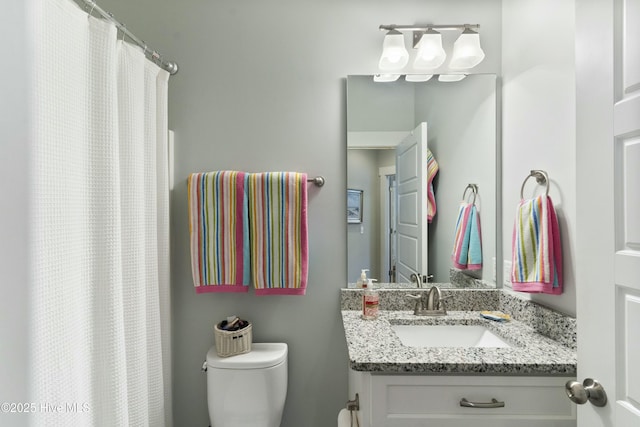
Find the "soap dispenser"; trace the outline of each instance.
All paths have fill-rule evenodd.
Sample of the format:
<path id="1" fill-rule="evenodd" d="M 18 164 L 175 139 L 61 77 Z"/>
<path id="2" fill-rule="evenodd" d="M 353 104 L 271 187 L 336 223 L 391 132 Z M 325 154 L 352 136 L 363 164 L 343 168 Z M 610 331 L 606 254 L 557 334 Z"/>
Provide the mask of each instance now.
<path id="1" fill-rule="evenodd" d="M 367 279 L 367 283 L 362 287 L 364 288 L 362 300 L 362 318 L 369 320 L 378 318 L 379 300 L 379 296 L 378 292 L 374 287 L 373 283 L 377 279 Z"/>
<path id="2" fill-rule="evenodd" d="M 370 270 L 366 269 L 362 269 L 361 272 L 360 277 L 357 281 L 356 284 L 356 288 L 363 288 L 367 286 L 367 277 L 366 272 Z"/>

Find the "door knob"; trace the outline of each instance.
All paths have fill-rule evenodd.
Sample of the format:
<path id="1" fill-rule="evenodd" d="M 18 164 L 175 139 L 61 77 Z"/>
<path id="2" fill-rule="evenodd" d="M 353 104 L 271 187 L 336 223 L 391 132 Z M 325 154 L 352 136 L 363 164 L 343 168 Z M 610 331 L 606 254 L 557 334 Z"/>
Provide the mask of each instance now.
<path id="1" fill-rule="evenodd" d="M 565 391 L 570 400 L 577 404 L 583 404 L 589 401 L 595 406 L 602 407 L 606 405 L 607 401 L 607 397 L 604 389 L 598 381 L 587 377 L 582 384 L 576 381 L 568 381 L 565 385 Z"/>

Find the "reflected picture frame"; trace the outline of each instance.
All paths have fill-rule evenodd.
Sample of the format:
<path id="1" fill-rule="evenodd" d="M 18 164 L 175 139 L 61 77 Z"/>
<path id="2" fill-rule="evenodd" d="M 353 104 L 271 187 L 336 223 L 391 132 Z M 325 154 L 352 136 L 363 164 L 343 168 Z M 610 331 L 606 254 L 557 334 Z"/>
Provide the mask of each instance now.
<path id="1" fill-rule="evenodd" d="M 363 190 L 353 189 L 347 189 L 347 223 L 352 224 L 363 223 Z"/>

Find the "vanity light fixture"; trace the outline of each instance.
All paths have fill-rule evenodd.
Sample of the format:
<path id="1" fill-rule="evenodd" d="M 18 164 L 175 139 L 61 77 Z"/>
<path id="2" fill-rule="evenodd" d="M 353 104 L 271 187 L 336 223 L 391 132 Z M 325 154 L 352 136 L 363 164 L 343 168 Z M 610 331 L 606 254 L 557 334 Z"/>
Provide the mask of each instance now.
<path id="1" fill-rule="evenodd" d="M 449 66 L 452 69 L 468 69 L 476 66 L 484 59 L 485 55 L 480 45 L 479 34 L 469 28 L 466 28 L 454 44 L 452 56 Z"/>
<path id="2" fill-rule="evenodd" d="M 380 25 L 379 30 L 387 31 L 383 43 L 383 51 L 379 63 L 379 68 L 382 72 L 401 71 L 409 62 L 409 54 L 405 46 L 403 32 L 412 32 L 413 48 L 417 50 L 412 66 L 415 71 L 434 70 L 443 65 L 447 55 L 442 44 L 442 34 L 438 31 L 447 30 L 462 30 L 462 34 L 458 38 L 454 44 L 449 68 L 453 70 L 463 70 L 472 68 L 479 64 L 484 59 L 485 55 L 480 45 L 479 35 L 477 31 L 480 25 L 474 24 L 450 25 L 392 25 Z"/>
<path id="3" fill-rule="evenodd" d="M 418 50 L 413 65 L 413 67 L 418 70 L 431 70 L 439 67 L 445 62 L 446 54 L 442 45 L 442 37 L 440 33 L 430 28 L 422 34 L 419 41 L 416 46 Z"/>
<path id="4" fill-rule="evenodd" d="M 425 82 L 431 79 L 434 76 L 431 74 L 407 74 L 404 79 L 408 82 Z"/>
<path id="5" fill-rule="evenodd" d="M 383 71 L 393 71 L 402 69 L 408 63 L 409 55 L 404 43 L 404 38 L 401 32 L 391 28 L 385 36 L 383 43 L 383 51 L 379 61 L 379 69 Z"/>

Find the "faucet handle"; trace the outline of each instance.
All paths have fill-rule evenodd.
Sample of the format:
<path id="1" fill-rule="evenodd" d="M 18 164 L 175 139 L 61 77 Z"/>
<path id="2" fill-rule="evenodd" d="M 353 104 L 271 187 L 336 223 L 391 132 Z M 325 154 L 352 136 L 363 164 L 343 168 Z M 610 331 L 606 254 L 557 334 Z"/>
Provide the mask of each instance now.
<path id="1" fill-rule="evenodd" d="M 422 296 L 418 295 L 406 294 L 405 297 L 415 301 L 414 311 L 414 315 L 417 315 L 422 309 L 422 303 L 421 305 Z"/>
<path id="2" fill-rule="evenodd" d="M 439 309 L 440 309 L 446 313 L 446 311 L 445 300 L 449 300 L 449 299 L 453 298 L 453 295 L 447 295 L 449 296 L 441 297 L 440 296 L 438 303 Z"/>

